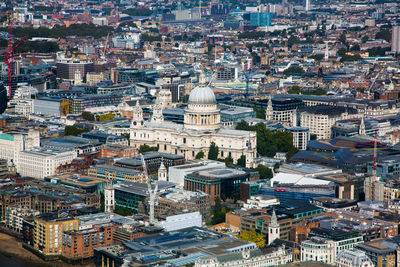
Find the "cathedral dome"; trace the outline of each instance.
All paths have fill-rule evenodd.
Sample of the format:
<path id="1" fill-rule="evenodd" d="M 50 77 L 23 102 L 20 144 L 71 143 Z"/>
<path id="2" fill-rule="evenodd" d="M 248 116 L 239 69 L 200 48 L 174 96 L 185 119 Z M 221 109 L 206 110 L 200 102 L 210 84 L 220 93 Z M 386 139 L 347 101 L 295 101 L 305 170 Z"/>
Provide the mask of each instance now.
<path id="1" fill-rule="evenodd" d="M 189 104 L 216 104 L 216 99 L 214 93 L 211 89 L 210 87 L 204 86 L 199 86 L 195 88 L 190 94 L 188 101 Z"/>

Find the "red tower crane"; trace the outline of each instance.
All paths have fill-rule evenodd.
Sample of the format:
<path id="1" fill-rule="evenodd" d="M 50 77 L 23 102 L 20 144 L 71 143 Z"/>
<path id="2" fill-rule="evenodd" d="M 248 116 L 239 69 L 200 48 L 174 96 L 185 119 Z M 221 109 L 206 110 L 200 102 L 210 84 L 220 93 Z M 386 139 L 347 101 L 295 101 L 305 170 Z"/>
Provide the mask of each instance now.
<path id="1" fill-rule="evenodd" d="M 14 47 L 13 44 L 12 28 L 13 24 L 13 15 L 12 13 L 8 16 L 9 28 L 8 45 L 8 49 L 4 54 L 4 61 L 5 63 L 8 67 L 8 79 L 9 95 L 9 99 L 13 98 L 12 97 L 12 77 L 14 73 L 14 49 L 18 47 L 26 37 L 23 37 Z"/>

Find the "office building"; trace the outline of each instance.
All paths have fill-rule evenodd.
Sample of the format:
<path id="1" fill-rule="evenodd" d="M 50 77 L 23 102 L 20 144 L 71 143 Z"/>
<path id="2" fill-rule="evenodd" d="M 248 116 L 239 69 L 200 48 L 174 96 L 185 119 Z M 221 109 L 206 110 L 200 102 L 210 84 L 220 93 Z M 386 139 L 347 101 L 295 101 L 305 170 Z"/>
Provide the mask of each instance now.
<path id="1" fill-rule="evenodd" d="M 311 262 L 317 261 L 322 262 L 328 264 L 334 264 L 336 255 L 335 256 L 334 241 L 316 237 L 305 241 L 301 242 L 301 261 L 304 262 L 310 261 Z"/>
<path id="2" fill-rule="evenodd" d="M 193 227 L 201 227 L 203 223 L 202 220 L 202 215 L 198 212 L 193 212 L 191 213 L 185 213 L 171 216 L 167 216 L 166 219 L 157 223 L 157 226 L 161 227 L 166 231 L 174 231 L 186 228 Z"/>
<path id="3" fill-rule="evenodd" d="M 134 85 L 130 83 L 118 83 L 120 84 L 116 84 L 108 86 L 102 86 L 98 87 L 97 91 L 99 95 L 123 95 L 121 96 L 131 95 L 135 94 L 136 90 L 135 89 L 135 85 Z"/>
<path id="4" fill-rule="evenodd" d="M 91 167 L 88 171 L 88 175 L 93 176 L 98 178 L 102 178 L 107 180 L 111 180 L 115 182 L 129 182 L 146 183 L 146 178 L 143 172 L 138 170 L 120 167 L 103 164 L 98 164 L 100 165 L 95 165 Z"/>
<path id="5" fill-rule="evenodd" d="M 82 95 L 69 99 L 70 105 L 70 113 L 73 114 L 79 114 L 83 112 L 87 108 L 97 107 L 101 107 L 113 105 L 116 106 L 122 102 L 122 96 L 118 95 Z"/>
<path id="6" fill-rule="evenodd" d="M 205 193 L 200 191 L 194 192 L 181 189 L 174 188 L 170 188 L 161 193 L 157 199 L 158 205 L 156 205 L 154 210 L 155 218 L 164 219 L 168 216 L 177 215 L 184 213 L 191 212 L 199 212 L 202 216 L 203 221 L 206 222 L 210 219 L 210 199 L 209 195 Z M 144 214 L 149 213 L 149 202 L 145 201 L 144 205 L 139 206 L 139 213 Z"/>
<path id="7" fill-rule="evenodd" d="M 137 213 L 139 204 L 141 204 L 148 196 L 149 198 L 148 186 L 146 183 L 125 182 L 114 185 L 114 198 L 115 198 L 114 202 L 116 207 L 123 207 L 131 209 L 133 212 Z M 163 181 L 158 181 L 159 186 L 158 187 L 159 191 L 165 191 L 166 189 L 175 187 L 175 185 L 171 183 Z M 151 187 L 153 191 L 155 187 L 154 182 Z"/>
<path id="8" fill-rule="evenodd" d="M 373 263 L 372 262 L 366 254 L 365 252 L 355 249 L 348 249 L 341 252 L 340 252 L 336 258 L 336 267 L 374 267 Z"/>
<path id="9" fill-rule="evenodd" d="M 373 266 L 380 267 L 386 267 L 397 266 L 396 262 L 397 252 L 396 248 L 398 244 L 391 242 L 389 242 L 385 239 L 375 239 L 375 240 L 362 244 L 358 244 L 357 248 L 365 253 L 372 262 Z"/>
<path id="10" fill-rule="evenodd" d="M 59 98 L 47 98 L 43 97 L 43 98 L 33 100 L 33 113 L 36 114 L 41 115 L 58 117 L 65 116 L 69 114 L 69 103 L 67 100 Z"/>
<path id="11" fill-rule="evenodd" d="M 272 26 L 272 13 L 250 13 L 250 25 L 260 27 L 266 27 Z"/>
<path id="12" fill-rule="evenodd" d="M 32 149 L 40 146 L 40 136 L 39 131 L 31 130 L 27 132 L 16 132 L 0 133 L 0 158 L 5 159 L 9 162 L 13 162 L 18 168 L 19 153 L 24 150 Z"/>
<path id="13" fill-rule="evenodd" d="M 310 4 L 311 0 L 304 0 L 304 7 L 305 11 L 310 11 L 311 7 Z"/>
<path id="14" fill-rule="evenodd" d="M 395 53 L 400 53 L 400 26 L 397 25 L 392 27 L 392 47 L 391 51 Z"/>
<path id="15" fill-rule="evenodd" d="M 317 135 L 317 139 L 327 139 L 331 137 L 331 128 L 335 123 L 337 121 L 346 119 L 353 118 L 358 115 L 356 113 L 356 109 L 340 107 L 335 107 L 324 105 L 318 105 L 320 106 L 315 106 L 304 111 L 300 112 L 300 126 L 309 128 L 309 133 Z"/>
<path id="16" fill-rule="evenodd" d="M 239 169 L 231 169 L 226 167 L 224 168 L 219 168 L 199 171 L 186 175 L 184 179 L 184 186 L 185 190 L 193 191 L 197 191 L 199 190 L 206 193 L 210 195 L 210 200 L 213 205 L 216 198 L 232 198 L 236 195 L 239 196 L 240 188 L 240 182 L 246 182 L 252 180 L 252 178 L 249 173 Z M 256 180 L 257 178 L 253 179 Z"/>
<path id="17" fill-rule="evenodd" d="M 293 146 L 300 150 L 303 150 L 307 149 L 307 145 L 310 139 L 309 129 L 305 127 L 288 127 L 285 129 L 289 131 L 292 133 L 293 137 Z"/>
<path id="18" fill-rule="evenodd" d="M 83 61 L 75 60 L 77 61 L 71 60 L 65 60 L 57 63 L 56 62 L 57 74 L 57 78 L 60 78 L 68 80 L 73 80 L 76 82 L 77 79 L 83 82 L 83 78 L 86 77 L 86 74 L 94 71 L 94 64 L 91 62 Z"/>
<path id="19" fill-rule="evenodd" d="M 73 159 L 77 156 L 75 150 L 70 150 L 62 151 L 54 149 L 33 149 L 31 150 L 21 151 L 18 156 L 18 160 L 17 169 L 21 176 L 26 176 L 41 179 L 56 174 L 56 169 L 61 165 L 71 163 Z"/>

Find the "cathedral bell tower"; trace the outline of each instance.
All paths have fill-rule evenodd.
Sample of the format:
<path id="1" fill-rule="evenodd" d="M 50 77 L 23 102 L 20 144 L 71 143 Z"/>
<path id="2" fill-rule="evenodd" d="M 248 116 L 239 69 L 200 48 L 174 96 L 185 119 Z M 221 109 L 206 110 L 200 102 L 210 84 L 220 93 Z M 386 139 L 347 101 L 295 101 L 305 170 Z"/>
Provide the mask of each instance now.
<path id="1" fill-rule="evenodd" d="M 133 110 L 133 114 L 132 118 L 131 127 L 140 127 L 144 125 L 143 115 L 143 111 L 141 107 L 140 108 L 139 99 L 138 101 L 137 99 L 136 104 Z"/>

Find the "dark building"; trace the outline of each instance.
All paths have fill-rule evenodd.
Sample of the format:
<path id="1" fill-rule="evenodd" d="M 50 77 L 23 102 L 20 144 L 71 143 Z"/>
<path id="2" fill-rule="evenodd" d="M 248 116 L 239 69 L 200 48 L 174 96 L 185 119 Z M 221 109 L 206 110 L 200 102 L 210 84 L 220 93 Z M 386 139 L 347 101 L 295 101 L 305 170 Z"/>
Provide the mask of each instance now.
<path id="1" fill-rule="evenodd" d="M 175 166 L 185 164 L 185 159 L 183 155 L 178 155 L 159 152 L 144 152 L 143 155 L 149 173 L 156 173 L 160 166 L 162 161 L 164 165 L 167 169 L 171 166 Z M 115 162 L 114 166 L 122 167 L 131 169 L 142 170 L 143 168 L 141 160 L 141 156 L 137 156 L 130 159 L 122 159 Z"/>
<path id="2" fill-rule="evenodd" d="M 4 113 L 5 109 L 6 111 L 8 99 L 7 94 L 7 90 L 5 86 L 1 84 L 0 85 L 0 114 Z"/>
<path id="3" fill-rule="evenodd" d="M 224 15 L 228 14 L 228 7 L 221 3 L 211 3 L 211 7 L 210 11 L 211 15 L 216 16 Z"/>
<path id="4" fill-rule="evenodd" d="M 60 62 L 56 64 L 57 70 L 57 77 L 60 78 L 69 80 L 73 80 L 75 79 L 75 75 L 79 73 L 83 81 L 85 77 L 88 72 L 93 72 L 94 70 L 94 65 L 92 62 L 80 61 L 73 61 L 72 60 L 68 61 Z"/>
<path id="5" fill-rule="evenodd" d="M 239 198 L 240 190 L 240 183 L 245 182 L 252 180 L 256 180 L 258 177 L 252 177 L 249 172 L 240 169 L 224 168 L 219 168 L 217 169 L 212 169 L 200 171 L 195 172 L 185 176 L 184 181 L 184 189 L 191 191 L 201 191 L 206 193 L 210 195 L 211 203 L 214 204 L 216 198 Z"/>

